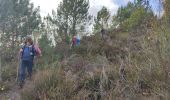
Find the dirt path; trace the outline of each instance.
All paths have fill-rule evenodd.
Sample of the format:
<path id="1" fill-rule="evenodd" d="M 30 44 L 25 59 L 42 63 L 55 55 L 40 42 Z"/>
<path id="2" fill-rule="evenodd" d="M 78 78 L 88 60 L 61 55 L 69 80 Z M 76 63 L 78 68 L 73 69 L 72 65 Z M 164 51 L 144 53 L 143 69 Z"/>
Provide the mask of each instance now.
<path id="1" fill-rule="evenodd" d="M 21 93 L 24 89 L 25 88 L 29 87 L 29 84 L 33 81 L 28 80 L 27 79 L 23 89 L 20 89 L 16 82 L 14 81 L 10 83 L 9 82 L 9 87 L 10 89 L 9 90 L 4 92 L 0 94 L 0 100 L 21 100 L 21 96 L 20 95 Z"/>
<path id="2" fill-rule="evenodd" d="M 21 88 L 20 90 L 19 88 L 16 83 L 16 82 L 11 83 L 13 82 L 9 83 L 10 84 L 9 87 L 10 89 L 9 90 L 4 92 L 1 94 L 0 95 L 0 100 L 21 100 L 20 97 Z"/>

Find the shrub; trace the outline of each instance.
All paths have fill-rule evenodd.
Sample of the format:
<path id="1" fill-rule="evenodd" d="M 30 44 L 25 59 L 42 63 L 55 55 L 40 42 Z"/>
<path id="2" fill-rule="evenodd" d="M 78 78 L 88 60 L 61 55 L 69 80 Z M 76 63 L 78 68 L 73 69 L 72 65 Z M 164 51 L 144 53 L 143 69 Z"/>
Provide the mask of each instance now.
<path id="1" fill-rule="evenodd" d="M 48 71 L 43 71 L 38 73 L 35 77 L 35 79 L 33 83 L 32 84 L 32 88 L 26 88 L 22 94 L 22 99 L 25 100 L 34 100 L 38 99 L 43 100 L 45 99 L 50 100 L 64 100 L 70 98 L 72 98 L 71 95 L 74 89 L 70 86 L 73 86 L 71 82 L 65 80 L 65 77 L 60 73 L 56 70 L 46 70 Z"/>

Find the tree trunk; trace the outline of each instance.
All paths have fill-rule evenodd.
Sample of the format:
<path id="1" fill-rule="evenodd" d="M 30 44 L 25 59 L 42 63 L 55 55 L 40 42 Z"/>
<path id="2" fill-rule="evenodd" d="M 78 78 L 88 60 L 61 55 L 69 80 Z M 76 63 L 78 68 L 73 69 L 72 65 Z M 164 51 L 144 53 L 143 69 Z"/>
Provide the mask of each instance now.
<path id="1" fill-rule="evenodd" d="M 73 16 L 73 20 L 72 33 L 74 35 L 76 35 L 76 20 L 77 20 L 76 16 Z"/>
<path id="2" fill-rule="evenodd" d="M 64 37 L 65 41 L 64 39 L 65 44 L 67 44 L 66 41 L 67 43 L 68 30 L 68 13 L 66 16 L 66 20 L 65 18 L 66 22 L 65 21 L 66 25 L 64 29 Z"/>
<path id="3" fill-rule="evenodd" d="M 72 29 L 73 35 L 76 35 L 75 25 L 77 24 L 73 23 L 73 28 Z"/>

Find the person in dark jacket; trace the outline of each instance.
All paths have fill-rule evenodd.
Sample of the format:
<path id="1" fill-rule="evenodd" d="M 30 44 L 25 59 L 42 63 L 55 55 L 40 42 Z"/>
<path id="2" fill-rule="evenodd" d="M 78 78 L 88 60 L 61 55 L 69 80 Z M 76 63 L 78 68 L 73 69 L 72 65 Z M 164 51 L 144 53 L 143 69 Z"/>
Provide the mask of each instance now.
<path id="1" fill-rule="evenodd" d="M 19 75 L 19 84 L 22 89 L 25 79 L 26 73 L 25 69 L 26 70 L 27 68 L 29 77 L 30 79 L 32 75 L 32 69 L 33 65 L 34 57 L 36 54 L 35 48 L 34 47 L 33 42 L 31 38 L 32 37 L 27 37 L 25 42 L 21 49 L 20 50 L 20 60 Z"/>
<path id="2" fill-rule="evenodd" d="M 106 33 L 106 31 L 103 27 L 101 30 L 101 36 L 104 41 L 104 36 Z"/>

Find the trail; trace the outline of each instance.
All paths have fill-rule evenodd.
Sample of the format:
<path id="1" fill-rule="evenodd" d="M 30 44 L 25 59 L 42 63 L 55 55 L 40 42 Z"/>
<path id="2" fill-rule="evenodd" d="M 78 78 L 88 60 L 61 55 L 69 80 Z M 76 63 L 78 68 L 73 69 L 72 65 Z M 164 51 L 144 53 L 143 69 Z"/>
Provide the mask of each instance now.
<path id="1" fill-rule="evenodd" d="M 29 88 L 29 84 L 33 81 L 29 80 L 26 80 L 24 87 L 21 89 L 19 87 L 16 82 L 16 80 L 15 82 L 14 80 L 10 82 L 9 85 L 10 89 L 0 94 L 0 100 L 21 100 L 21 93 L 25 88 Z"/>
<path id="2" fill-rule="evenodd" d="M 21 88 L 20 90 L 16 82 L 14 80 L 12 83 L 12 80 L 9 84 L 8 82 L 9 86 L 10 89 L 6 91 L 1 94 L 0 95 L 0 99 L 3 100 L 22 100 L 20 98 Z"/>

